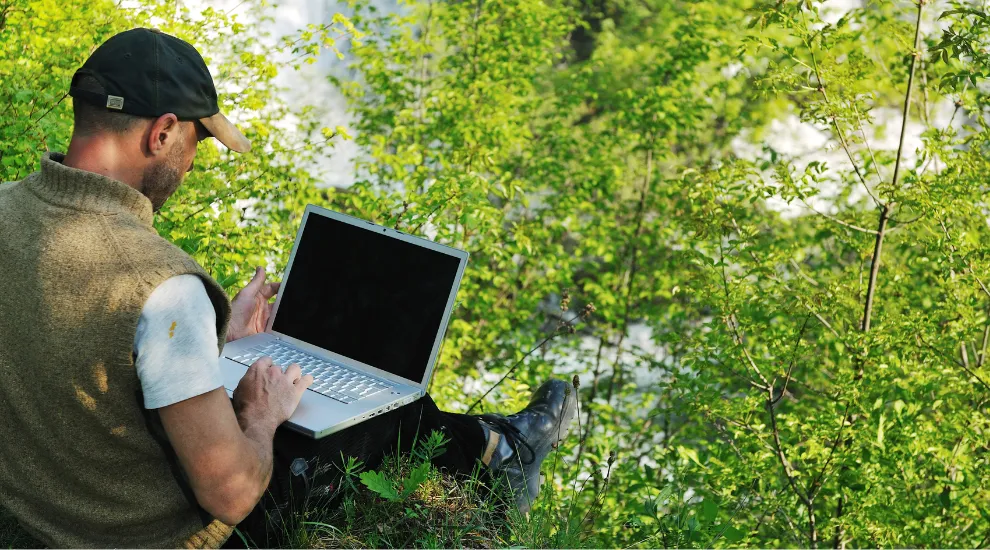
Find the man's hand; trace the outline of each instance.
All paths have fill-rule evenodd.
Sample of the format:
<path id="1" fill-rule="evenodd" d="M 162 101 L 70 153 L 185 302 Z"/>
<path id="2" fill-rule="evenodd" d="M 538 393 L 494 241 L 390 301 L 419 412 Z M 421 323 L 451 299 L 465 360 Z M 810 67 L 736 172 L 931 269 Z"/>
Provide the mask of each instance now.
<path id="1" fill-rule="evenodd" d="M 251 422 L 270 422 L 269 428 L 273 431 L 279 425 L 289 419 L 297 407 L 305 390 L 314 382 L 313 375 L 302 376 L 300 367 L 296 364 L 289 365 L 283 373 L 281 368 L 273 364 L 271 357 L 263 357 L 250 366 L 233 393 L 233 406 L 241 426 Z"/>
<path id="2" fill-rule="evenodd" d="M 259 501 L 270 482 L 272 471 L 273 438 L 277 427 L 291 416 L 300 402 L 302 394 L 313 381 L 312 375 L 302 376 L 298 365 L 290 365 L 284 373 L 267 357 L 253 363 L 234 391 L 233 409 L 222 387 L 198 396 L 158 409 L 166 433 L 189 480 L 198 503 L 214 517 L 230 526 L 242 522 Z"/>
<path id="3" fill-rule="evenodd" d="M 266 275 L 263 268 L 258 267 L 252 280 L 236 295 L 231 304 L 231 318 L 226 338 L 228 342 L 265 331 L 274 304 L 269 302 L 277 294 L 281 283 L 265 283 Z"/>

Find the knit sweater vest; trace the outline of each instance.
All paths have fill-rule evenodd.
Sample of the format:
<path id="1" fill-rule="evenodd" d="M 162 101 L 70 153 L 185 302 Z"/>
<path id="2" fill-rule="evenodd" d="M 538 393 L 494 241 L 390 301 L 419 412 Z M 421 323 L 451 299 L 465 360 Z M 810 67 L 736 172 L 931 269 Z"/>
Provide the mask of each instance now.
<path id="1" fill-rule="evenodd" d="M 156 410 L 145 410 L 132 347 L 140 314 L 151 292 L 168 278 L 183 274 L 199 275 L 217 313 L 217 335 L 222 347 L 231 309 L 223 289 L 186 253 L 161 238 L 152 227 L 152 204 L 142 193 L 118 181 L 62 165 L 63 155 L 50 152 L 41 158 L 41 170 L 18 182 L 0 185 L 0 328 L 0 504 L 16 516 L 23 527 L 42 542 L 55 547 L 219 547 L 230 535 L 233 528 L 215 520 L 199 507 L 163 429 Z"/>

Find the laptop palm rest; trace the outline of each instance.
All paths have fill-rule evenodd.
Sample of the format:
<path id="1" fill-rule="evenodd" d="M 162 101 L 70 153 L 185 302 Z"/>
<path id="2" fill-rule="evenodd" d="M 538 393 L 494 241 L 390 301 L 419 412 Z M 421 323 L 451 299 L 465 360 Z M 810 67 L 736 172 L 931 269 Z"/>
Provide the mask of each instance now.
<path id="1" fill-rule="evenodd" d="M 379 409 L 386 407 L 390 410 L 414 400 L 417 396 L 407 388 L 400 387 L 394 391 L 387 391 L 360 401 L 360 406 L 344 404 L 309 390 L 305 391 L 297 408 L 285 426 L 315 438 L 320 438 L 382 413 Z M 246 366 L 221 356 L 220 364 L 224 387 L 230 397 L 247 370 Z"/>

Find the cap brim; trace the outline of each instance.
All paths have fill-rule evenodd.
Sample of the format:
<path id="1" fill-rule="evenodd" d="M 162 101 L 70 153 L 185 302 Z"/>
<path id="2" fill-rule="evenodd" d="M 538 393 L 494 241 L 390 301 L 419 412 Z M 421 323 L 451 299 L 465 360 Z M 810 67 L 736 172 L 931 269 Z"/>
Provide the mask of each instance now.
<path id="1" fill-rule="evenodd" d="M 251 143 L 222 113 L 219 112 L 213 116 L 199 119 L 205 128 L 218 140 L 231 150 L 242 153 L 250 151 Z"/>

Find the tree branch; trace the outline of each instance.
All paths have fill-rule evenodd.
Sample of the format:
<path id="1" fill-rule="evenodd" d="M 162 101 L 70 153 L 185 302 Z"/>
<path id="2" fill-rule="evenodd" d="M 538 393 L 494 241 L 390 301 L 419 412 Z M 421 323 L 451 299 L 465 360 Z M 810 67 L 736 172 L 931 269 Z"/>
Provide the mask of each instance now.
<path id="1" fill-rule="evenodd" d="M 847 156 L 858 178 L 874 202 L 878 207 L 881 205 L 880 201 L 874 196 L 864 176 L 861 172 L 849 148 L 844 135 L 834 115 L 829 117 L 841 145 Z M 810 41 L 806 39 L 805 44 L 808 49 L 812 59 L 814 73 L 818 83 L 817 90 L 821 93 L 826 104 L 830 109 L 832 106 L 827 94 L 815 53 Z M 802 18 L 805 14 L 802 10 Z"/>
<path id="2" fill-rule="evenodd" d="M 844 411 L 842 415 L 840 425 L 830 447 L 829 453 L 818 475 L 813 480 L 811 484 L 807 489 L 808 494 L 812 499 L 818 493 L 823 485 L 822 481 L 831 462 L 835 451 L 841 440 L 841 435 L 846 424 L 846 420 L 850 406 L 850 403 L 847 399 Z"/>
<path id="3" fill-rule="evenodd" d="M 570 320 L 559 322 L 554 331 L 529 351 L 514 364 L 510 367 L 506 373 L 491 387 L 469 407 L 467 413 L 469 413 L 476 407 L 516 369 L 521 364 L 531 355 L 545 344 L 554 339 L 558 336 L 563 333 L 565 328 L 569 329 L 573 326 L 574 322 L 580 319 L 585 319 L 594 311 L 594 307 L 589 303 L 582 312 L 574 316 Z"/>
<path id="4" fill-rule="evenodd" d="M 809 522 L 809 540 L 811 548 L 817 548 L 818 544 L 817 529 L 814 507 L 812 499 L 799 488 L 793 474 L 793 470 L 783 450 L 778 429 L 773 403 L 774 396 L 772 387 L 768 389 L 768 396 L 766 402 L 767 409 L 769 414 L 775 453 L 784 471 L 785 476 L 792 490 L 799 499 L 808 508 Z"/>
<path id="5" fill-rule="evenodd" d="M 819 211 L 811 206 L 802 199 L 808 209 L 823 217 L 848 228 L 858 231 L 874 235 L 876 235 L 877 231 L 872 230 L 856 226 L 847 222 L 841 220 L 823 212 Z"/>
<path id="6" fill-rule="evenodd" d="M 876 158 L 867 138 L 860 114 L 858 109 L 854 109 L 857 119 L 858 126 L 873 163 L 875 171 L 878 177 L 878 181 L 883 181 L 883 177 L 879 170 L 879 164 L 876 159 Z M 868 187 L 867 191 L 876 204 L 879 206 L 880 202 L 877 197 L 873 195 Z"/>
<path id="7" fill-rule="evenodd" d="M 988 347 L 988 343 L 990 343 L 990 321 L 985 328 L 982 342 L 982 346 L 977 362 L 977 367 L 980 368 L 984 366 L 986 359 L 987 351 Z"/>
<path id="8" fill-rule="evenodd" d="M 920 334 L 915 334 L 916 338 L 930 350 L 936 353 L 944 359 L 950 361 L 961 368 L 970 376 L 978 382 L 990 393 L 990 384 L 982 379 L 965 364 L 949 357 L 936 347 L 925 340 Z"/>
<path id="9" fill-rule="evenodd" d="M 807 315 L 797 337 L 789 364 L 785 374 L 784 383 L 780 392 L 771 402 L 771 406 L 775 406 L 783 397 L 786 393 L 787 387 L 791 379 L 794 365 L 796 364 L 797 352 L 800 348 L 800 344 L 802 340 L 809 321 L 812 315 Z"/>
<path id="10" fill-rule="evenodd" d="M 653 169 L 653 140 L 651 139 L 646 154 L 646 171 L 637 208 L 636 227 L 629 245 L 631 252 L 630 266 L 625 285 L 625 300 L 622 323 L 617 340 L 615 362 L 613 366 L 613 375 L 607 392 L 606 401 L 611 402 L 613 394 L 613 389 L 621 390 L 623 374 L 621 359 L 621 350 L 627 331 L 631 311 L 634 283 L 637 273 L 639 249 L 639 239 L 641 235 L 646 201 L 650 191 Z"/>
<path id="11" fill-rule="evenodd" d="M 882 206 L 878 226 L 872 259 L 863 316 L 861 324 L 861 332 L 868 332 L 870 329 L 871 317 L 878 273 L 879 271 L 883 240 L 887 223 L 890 215 L 890 205 L 889 203 Z"/>
<path id="12" fill-rule="evenodd" d="M 909 120 L 913 82 L 919 56 L 920 34 L 923 8 L 926 0 L 918 0 L 918 6 L 916 19 L 914 45 L 902 113 L 902 124 L 891 187 L 895 190 L 899 180 L 907 125 Z M 891 200 L 883 205 L 881 209 L 871 265 L 863 316 L 860 330 L 865 333 L 870 330 L 877 278 L 880 266 L 883 240 L 887 223 L 895 201 Z M 835 528 L 835 536 L 834 547 L 839 548 L 845 548 L 844 530 L 838 522 Z M 837 505 L 835 518 L 837 522 L 843 514 L 844 500 L 840 495 Z M 861 362 L 856 376 L 859 381 L 863 375 L 863 367 Z"/>
<path id="13" fill-rule="evenodd" d="M 914 50 L 912 53 L 912 57 L 902 115 L 902 124 L 891 187 L 895 189 L 899 180 L 903 150 L 910 109 L 913 82 L 919 57 L 921 56 L 920 47 L 920 39 L 922 15 L 924 5 L 927 0 L 919 0 L 917 13 L 914 44 Z"/>

